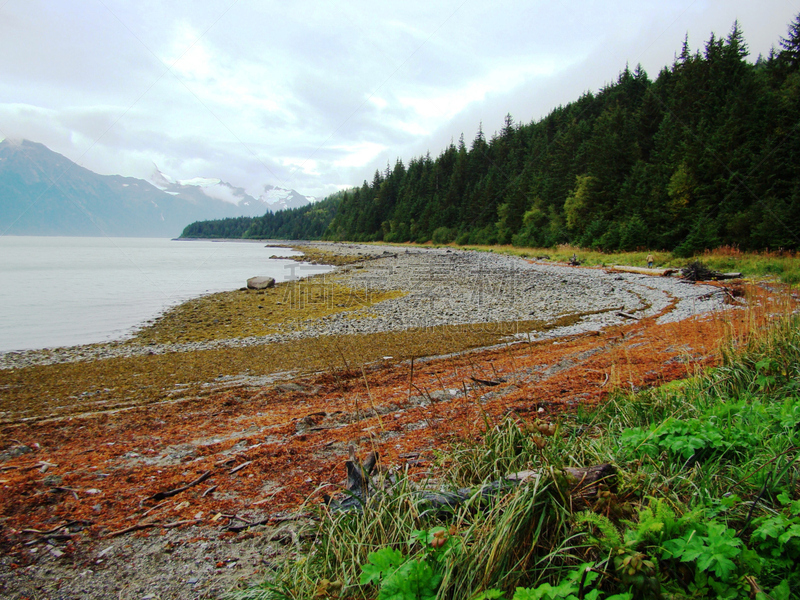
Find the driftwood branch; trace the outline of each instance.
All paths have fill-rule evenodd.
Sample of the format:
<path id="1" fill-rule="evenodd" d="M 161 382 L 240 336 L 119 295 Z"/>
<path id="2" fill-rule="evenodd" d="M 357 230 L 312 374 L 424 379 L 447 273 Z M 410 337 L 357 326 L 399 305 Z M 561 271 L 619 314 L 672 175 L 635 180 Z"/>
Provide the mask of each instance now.
<path id="1" fill-rule="evenodd" d="M 616 315 L 621 317 L 633 320 L 639 320 L 639 317 L 630 313 L 620 311 L 616 313 Z"/>
<path id="2" fill-rule="evenodd" d="M 107 533 L 104 537 L 107 538 L 117 537 L 124 534 L 148 528 L 155 527 L 157 524 L 154 522 L 146 522 L 133 525 L 123 529 Z"/>
<path id="3" fill-rule="evenodd" d="M 570 486 L 570 493 L 573 497 L 577 497 L 586 500 L 596 498 L 600 485 L 603 484 L 610 488 L 614 488 L 615 475 L 616 473 L 615 468 L 609 464 L 603 464 L 594 466 L 582 468 L 564 468 L 562 472 Z"/>
<path id="4" fill-rule="evenodd" d="M 477 497 L 487 501 L 524 483 L 534 481 L 538 483 L 545 474 L 544 470 L 518 472 L 475 488 L 438 491 L 420 490 L 413 494 L 420 509 L 427 511 L 446 511 Z M 363 464 L 356 459 L 354 447 L 350 446 L 350 459 L 346 463 L 347 479 L 345 497 L 341 499 L 334 499 L 327 495 L 323 496 L 327 505 L 334 511 L 351 510 L 361 510 L 371 491 L 370 476 L 378 458 L 377 453 L 371 452 Z M 565 468 L 557 472 L 569 485 L 569 496 L 587 502 L 596 497 L 602 484 L 614 489 L 615 468 L 609 463 L 581 468 Z"/>
<path id="5" fill-rule="evenodd" d="M 109 532 L 103 537 L 108 538 L 117 537 L 128 533 L 159 526 L 166 529 L 175 528 L 183 525 L 192 524 L 198 524 L 203 521 L 200 519 L 191 519 L 187 520 L 182 520 L 164 524 L 162 525 L 153 521 L 139 523 L 120 530 Z"/>
<path id="6" fill-rule="evenodd" d="M 469 378 L 474 382 L 484 386 L 496 386 L 500 385 L 505 382 L 502 380 L 494 381 L 490 380 L 486 380 L 473 377 Z"/>
<path id="7" fill-rule="evenodd" d="M 248 520 L 238 515 L 222 515 L 232 520 L 242 521 L 242 525 L 230 525 L 225 529 L 232 532 L 239 532 L 255 526 L 295 521 L 303 519 L 317 519 L 313 515 L 306 513 L 301 513 L 293 515 L 272 515 L 262 519 L 254 521 Z"/>
<path id="8" fill-rule="evenodd" d="M 252 461 L 246 461 L 229 471 L 229 474 L 234 474 L 239 471 L 245 468 L 249 465 L 252 464 Z"/>
<path id="9" fill-rule="evenodd" d="M 192 487 L 197 485 L 208 479 L 212 476 L 212 471 L 207 471 L 195 480 L 179 488 L 163 492 L 160 492 L 153 495 L 149 499 L 157 502 L 167 498 L 171 497 L 189 489 Z"/>
<path id="10" fill-rule="evenodd" d="M 21 533 L 38 535 L 38 537 L 25 543 L 24 546 L 31 546 L 43 542 L 55 540 L 66 540 L 71 539 L 71 535 L 70 528 L 78 525 L 83 526 L 90 525 L 91 521 L 74 520 L 65 523 L 49 530 L 43 531 L 35 529 L 22 529 Z"/>
<path id="11" fill-rule="evenodd" d="M 737 272 L 722 273 L 711 269 L 699 261 L 695 261 L 680 270 L 684 280 L 691 281 L 724 280 L 741 278 L 743 273 Z"/>
<path id="12" fill-rule="evenodd" d="M 202 522 L 202 519 L 190 519 L 188 520 L 182 520 L 165 524 L 161 526 L 166 529 L 178 527 L 183 525 L 192 524 L 198 524 Z"/>

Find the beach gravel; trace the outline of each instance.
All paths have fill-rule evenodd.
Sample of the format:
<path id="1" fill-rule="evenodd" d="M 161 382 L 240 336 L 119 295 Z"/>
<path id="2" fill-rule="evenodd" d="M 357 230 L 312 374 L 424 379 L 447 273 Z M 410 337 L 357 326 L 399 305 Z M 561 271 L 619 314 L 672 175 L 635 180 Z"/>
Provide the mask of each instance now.
<path id="1" fill-rule="evenodd" d="M 381 332 L 452 325 L 482 327 L 495 323 L 519 321 L 537 321 L 547 324 L 569 315 L 576 315 L 573 323 L 532 333 L 530 339 L 556 337 L 600 329 L 626 321 L 622 313 L 640 318 L 658 315 L 674 303 L 673 308 L 659 317 L 659 322 L 677 321 L 724 308 L 724 291 L 712 286 L 686 283 L 677 278 L 615 272 L 599 268 L 585 268 L 531 260 L 499 253 L 416 247 L 306 242 L 303 246 L 360 259 L 323 276 L 317 276 L 323 285 L 328 282 L 344 285 L 353 290 L 355 309 L 307 320 L 270 335 L 183 343 L 139 344 L 124 340 L 109 343 L 63 348 L 0 353 L 0 369 L 24 368 L 28 366 L 121 357 L 269 344 L 308 337 Z M 400 291 L 401 296 L 358 309 L 358 301 L 378 291 Z M 303 274 L 303 264 L 294 271 L 300 278 Z"/>

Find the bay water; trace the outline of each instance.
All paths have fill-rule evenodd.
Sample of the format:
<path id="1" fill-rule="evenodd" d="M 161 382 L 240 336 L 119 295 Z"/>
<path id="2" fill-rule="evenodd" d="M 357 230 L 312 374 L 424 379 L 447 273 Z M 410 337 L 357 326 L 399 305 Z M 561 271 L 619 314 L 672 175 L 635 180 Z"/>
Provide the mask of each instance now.
<path id="1" fill-rule="evenodd" d="M 288 248 L 270 246 L 263 242 L 173 240 L 148 238 L 106 238 L 1 236 L 0 241 L 0 352 L 77 345 L 123 339 L 137 327 L 157 316 L 167 308 L 191 298 L 214 292 L 233 290 L 245 286 L 247 278 L 260 275 L 273 277 L 278 282 L 330 271 L 332 267 L 303 264 L 287 259 L 269 259 L 271 255 L 288 256 L 300 254 Z"/>

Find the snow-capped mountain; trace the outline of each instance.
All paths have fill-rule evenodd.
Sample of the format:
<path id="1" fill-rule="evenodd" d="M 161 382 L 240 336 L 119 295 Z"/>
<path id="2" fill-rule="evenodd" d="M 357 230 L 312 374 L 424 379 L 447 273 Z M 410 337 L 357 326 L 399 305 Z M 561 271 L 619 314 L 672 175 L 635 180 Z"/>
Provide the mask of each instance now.
<path id="1" fill-rule="evenodd" d="M 259 195 L 258 200 L 266 204 L 273 213 L 282 210 L 292 208 L 298 208 L 314 202 L 318 199 L 312 196 L 305 196 L 292 189 L 287 189 L 269 185 L 264 185 Z"/>
<path id="2" fill-rule="evenodd" d="M 190 201 L 199 201 L 205 198 L 211 198 L 224 201 L 236 206 L 242 216 L 259 216 L 264 214 L 268 211 L 275 212 L 289 208 L 304 206 L 317 199 L 310 196 L 304 196 L 294 190 L 281 188 L 270 185 L 265 185 L 259 189 L 257 197 L 248 193 L 244 188 L 238 187 L 216 178 L 195 177 L 191 179 L 177 180 L 162 172 L 156 167 L 151 179 L 152 183 L 161 190 L 172 195 L 181 196 Z"/>
<path id="3" fill-rule="evenodd" d="M 263 185 L 256 197 L 243 189 L 217 179 L 203 178 L 177 181 L 156 169 L 149 181 L 117 175 L 100 175 L 81 166 L 41 144 L 27 140 L 2 139 L 0 143 L 0 230 L 12 235 L 43 235 L 169 237 L 177 236 L 191 222 L 243 216 L 259 216 L 288 207 L 308 204 L 309 199 L 293 191 Z"/>

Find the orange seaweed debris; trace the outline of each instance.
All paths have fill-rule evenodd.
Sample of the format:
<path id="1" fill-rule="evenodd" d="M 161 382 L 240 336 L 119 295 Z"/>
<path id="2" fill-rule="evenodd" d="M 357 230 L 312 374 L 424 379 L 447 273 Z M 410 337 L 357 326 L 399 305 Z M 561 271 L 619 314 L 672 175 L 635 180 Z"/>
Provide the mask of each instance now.
<path id="1" fill-rule="evenodd" d="M 597 332 L 535 342 L 520 341 L 445 357 L 419 358 L 412 363 L 387 361 L 364 368 L 335 369 L 269 385 L 237 387 L 177 401 L 148 404 L 127 409 L 2 426 L 0 448 L 19 444 L 32 448 L 31 452 L 0 463 L 0 515 L 3 525 L 0 546 L 4 552 L 19 552 L 31 537 L 24 529 L 49 530 L 63 523 L 79 521 L 88 524 L 79 536 L 88 544 L 138 523 L 154 523 L 156 527 L 186 521 L 224 528 L 237 516 L 255 521 L 318 501 L 322 493 L 337 491 L 343 482 L 348 445 L 353 444 L 363 453 L 377 449 L 384 464 L 403 465 L 408 453 L 422 458 L 406 465 L 412 475 L 425 473 L 432 467 L 433 451 L 446 449 L 454 442 L 483 435 L 484 416 L 495 422 L 507 415 L 523 418 L 529 414 L 553 418 L 580 405 L 597 405 L 614 390 L 635 390 L 685 377 L 720 360 L 719 346 L 726 340 L 743 340 L 786 309 L 786 296 L 752 285 L 747 290 L 748 308 L 662 325 L 653 317 Z M 184 486 L 211 470 L 209 479 L 158 503 L 150 499 L 156 494 Z M 151 528 L 130 535 L 150 535 Z M 478 381 L 497 383 L 487 387 Z"/>

